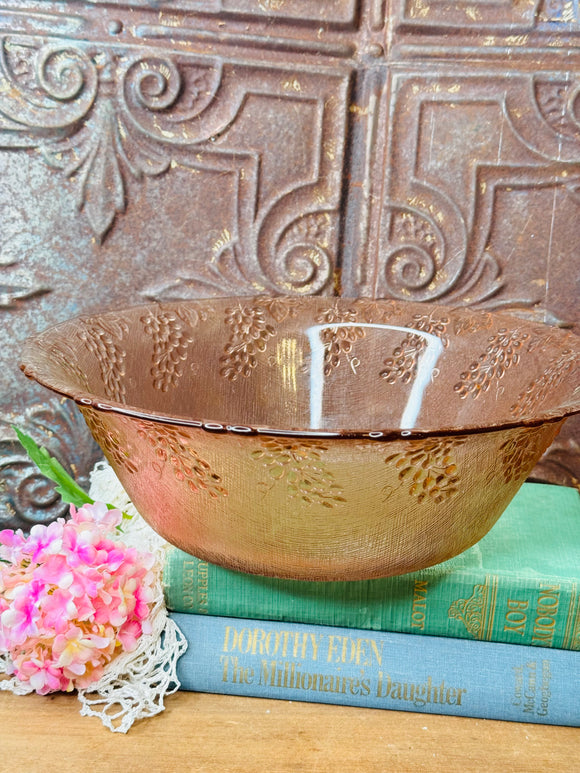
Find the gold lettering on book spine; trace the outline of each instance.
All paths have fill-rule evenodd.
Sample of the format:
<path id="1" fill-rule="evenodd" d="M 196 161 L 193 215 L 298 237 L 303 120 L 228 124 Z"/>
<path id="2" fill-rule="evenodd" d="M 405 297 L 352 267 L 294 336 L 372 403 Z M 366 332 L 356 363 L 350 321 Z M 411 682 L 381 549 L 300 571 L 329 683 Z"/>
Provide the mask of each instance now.
<path id="1" fill-rule="evenodd" d="M 493 613 L 497 591 L 496 582 L 488 579 L 485 584 L 479 584 L 474 586 L 472 595 L 467 599 L 461 598 L 453 602 L 448 611 L 448 617 L 462 622 L 470 636 L 477 639 L 490 639 L 493 621 Z"/>
<path id="2" fill-rule="evenodd" d="M 566 626 L 563 639 L 562 648 L 579 651 L 580 649 L 580 597 L 576 583 L 574 583 L 570 592 L 570 601 L 568 611 Z"/>
<path id="3" fill-rule="evenodd" d="M 199 614 L 208 614 L 209 612 L 208 606 L 209 600 L 209 564 L 205 561 L 197 560 L 197 604 L 196 609 Z"/>

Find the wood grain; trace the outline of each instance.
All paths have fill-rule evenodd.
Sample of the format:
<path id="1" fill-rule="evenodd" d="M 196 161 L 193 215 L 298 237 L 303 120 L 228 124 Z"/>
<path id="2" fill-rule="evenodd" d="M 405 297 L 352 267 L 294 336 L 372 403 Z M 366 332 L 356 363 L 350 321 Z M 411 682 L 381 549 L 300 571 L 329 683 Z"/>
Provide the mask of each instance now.
<path id="1" fill-rule="evenodd" d="M 110 733 L 96 719 L 79 717 L 79 704 L 74 696 L 58 695 L 49 697 L 0 695 L 0 773 L 77 773 L 82 770 L 97 773 L 116 771 L 156 773 L 183 770 L 210 773 L 326 773 L 375 773 L 456 772 L 483 773 L 572 773 L 580 770 L 580 734 L 579 729 L 313 704 L 188 693 L 182 692 L 168 698 L 164 714 L 136 725 L 127 735 Z"/>

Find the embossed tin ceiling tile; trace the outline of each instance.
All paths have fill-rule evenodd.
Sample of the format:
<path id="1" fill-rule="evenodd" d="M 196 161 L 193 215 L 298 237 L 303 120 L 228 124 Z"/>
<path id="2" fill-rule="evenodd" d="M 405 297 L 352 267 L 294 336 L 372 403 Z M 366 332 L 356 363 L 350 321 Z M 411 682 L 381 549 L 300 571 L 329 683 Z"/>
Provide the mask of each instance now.
<path id="1" fill-rule="evenodd" d="M 392 7 L 393 26 L 396 35 L 407 33 L 427 33 L 440 36 L 446 45 L 465 45 L 467 40 L 459 37 L 464 34 L 484 36 L 484 45 L 492 48 L 503 44 L 515 48 L 530 49 L 536 44 L 541 44 L 541 37 L 554 38 L 558 36 L 573 40 L 580 30 L 580 17 L 577 5 L 567 0 L 532 0 L 522 3 L 506 0 L 491 3 L 479 0 L 474 2 L 461 0 L 449 3 L 444 0 L 394 0 Z M 531 40 L 530 35 L 538 35 L 538 41 Z"/>
<path id="2" fill-rule="evenodd" d="M 348 75 L 235 64 L 221 58 L 179 55 L 169 56 L 163 51 L 149 49 L 120 55 L 106 46 L 89 49 L 28 38 L 25 45 L 5 41 L 3 75 L 7 88 L 0 99 L 0 143 L 5 139 L 10 147 L 38 146 L 48 165 L 59 170 L 76 190 L 79 205 L 97 239 L 103 239 L 119 214 L 131 209 L 130 188 L 178 168 L 191 170 L 188 206 L 193 206 L 197 192 L 207 201 L 209 191 L 203 178 L 222 179 L 222 191 L 215 187 L 215 198 L 223 207 L 223 226 L 215 230 L 200 216 L 198 252 L 204 264 L 200 268 L 220 277 L 221 257 L 235 265 L 237 287 L 245 278 L 247 289 L 305 293 L 319 291 L 331 283 L 337 248 L 337 219 L 340 200 L 347 113 Z M 239 266 L 240 255 L 249 265 Z M 66 82 L 61 79 L 66 65 Z"/>
<path id="3" fill-rule="evenodd" d="M 241 15 L 250 19 L 266 18 L 272 22 L 283 20 L 296 20 L 303 24 L 310 25 L 324 21 L 338 25 L 354 25 L 360 4 L 359 0 L 294 0 L 161 0 L 152 8 L 153 3 L 148 0 L 109 0 L 105 3 L 96 1 L 96 5 L 116 6 L 120 9 L 129 9 L 143 13 L 152 10 L 156 14 L 165 15 L 170 13 L 175 14 L 174 18 L 196 14 L 204 15 L 209 14 L 226 17 L 230 15 Z"/>
<path id="4" fill-rule="evenodd" d="M 309 0 L 221 0 L 221 9 L 225 12 L 243 13 L 249 16 L 265 15 L 269 20 L 278 19 L 292 19 L 297 20 L 302 24 L 310 22 L 318 23 L 323 21 L 328 23 L 353 26 L 355 22 L 359 4 L 359 0 Z"/>
<path id="5" fill-rule="evenodd" d="M 577 315 L 552 294 L 547 279 L 553 265 L 578 265 L 577 243 L 569 234 L 570 223 L 577 222 L 580 211 L 576 190 L 580 173 L 580 143 L 570 130 L 566 137 L 566 112 L 557 124 L 552 120 L 557 104 L 567 105 L 564 96 L 557 102 L 543 95 L 533 74 L 494 72 L 479 75 L 475 67 L 470 75 L 450 66 L 436 76 L 422 68 L 400 69 L 392 76 L 392 107 L 385 165 L 379 252 L 371 293 L 376 296 L 512 309 L 571 324 Z"/>
<path id="6" fill-rule="evenodd" d="M 450 3 L 445 0 L 397 0 L 394 7 L 395 28 L 401 31 L 416 29 L 444 34 L 450 31 L 454 32 L 470 30 L 478 33 L 485 32 L 498 34 L 507 33 L 514 35 L 528 32 L 533 29 L 538 20 L 538 1 L 518 3 L 511 0 L 501 0 L 491 3 L 480 0 L 471 1 L 458 0 Z"/>

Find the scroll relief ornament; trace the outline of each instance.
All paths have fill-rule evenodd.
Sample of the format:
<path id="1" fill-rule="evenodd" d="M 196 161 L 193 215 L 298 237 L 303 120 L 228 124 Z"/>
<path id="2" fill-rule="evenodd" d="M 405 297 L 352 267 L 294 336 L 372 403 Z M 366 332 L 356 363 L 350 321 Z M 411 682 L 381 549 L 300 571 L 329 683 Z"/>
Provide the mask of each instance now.
<path id="1" fill-rule="evenodd" d="M 483 251 L 476 260 L 468 260 L 469 247 L 467 229 L 456 207 L 437 190 L 425 186 L 424 196 L 417 198 L 416 206 L 390 205 L 388 215 L 387 240 L 385 250 L 384 276 L 386 296 L 404 300 L 429 301 L 440 300 L 448 305 L 494 306 L 493 298 L 502 289 L 501 271 L 496 259 L 489 252 Z M 448 223 L 447 227 L 443 230 L 442 223 Z"/>
<path id="2" fill-rule="evenodd" d="M 38 443 L 46 447 L 77 480 L 81 486 L 88 482 L 89 472 L 102 454 L 99 448 L 94 442 L 81 416 L 68 401 L 50 398 L 45 405 L 35 405 L 18 414 L 0 414 L 0 528 L 20 528 L 26 531 L 36 523 L 48 523 L 67 514 L 68 508 L 57 493 L 53 484 L 45 478 L 24 451 L 11 428 L 12 423 L 22 429 Z"/>
<path id="3" fill-rule="evenodd" d="M 128 181 L 161 175 L 171 167 L 172 147 L 196 140 L 189 135 L 192 120 L 201 114 L 212 101 L 221 80 L 221 68 L 215 60 L 189 60 L 179 65 L 160 52 L 147 50 L 134 54 L 122 54 L 80 43 L 40 41 L 32 38 L 16 39 L 6 36 L 0 40 L 0 148 L 38 148 L 47 164 L 63 172 L 76 186 L 77 206 L 86 216 L 97 239 L 102 240 L 119 214 L 125 211 Z"/>
<path id="4" fill-rule="evenodd" d="M 339 173 L 340 162 L 322 155 L 315 175 L 262 209 L 258 205 L 260 150 L 249 151 L 226 142 L 229 129 L 234 126 L 256 76 L 227 78 L 225 62 L 215 57 L 179 53 L 169 56 L 159 49 L 119 50 L 108 46 L 5 36 L 0 39 L 0 148 L 37 149 L 46 163 L 69 179 L 75 191 L 78 210 L 85 215 L 97 239 L 102 241 L 120 213 L 125 211 L 132 184 L 167 173 L 177 163 L 204 171 L 234 174 L 239 186 L 238 219 L 220 235 L 205 266 L 172 279 L 163 279 L 141 292 L 146 297 L 158 300 L 238 293 L 314 294 L 330 286 L 334 270 L 334 253 L 339 229 L 337 203 L 333 196 L 321 206 L 317 185 Z M 328 112 L 324 97 L 315 92 L 303 105 L 315 105 L 319 123 Z M 239 168 L 241 157 L 247 160 L 248 170 Z M 258 266 L 250 266 L 252 255 L 258 255 Z M 311 125 L 312 132 L 318 132 L 322 126 Z"/>
<path id="5" fill-rule="evenodd" d="M 497 79 L 492 88 L 495 96 L 490 100 L 481 92 L 481 82 L 471 76 L 441 81 L 441 90 L 460 90 L 462 97 L 444 102 L 432 96 L 427 80 L 411 78 L 400 88 L 396 103 L 394 131 L 407 151 L 393 151 L 393 171 L 384 205 L 377 295 L 403 300 L 432 301 L 447 305 L 509 310 L 514 315 L 565 327 L 571 322 L 560 318 L 546 306 L 548 302 L 544 287 L 513 283 L 509 252 L 500 233 L 509 210 L 502 209 L 515 189 L 522 200 L 534 201 L 546 190 L 559 191 L 576 204 L 580 199 L 580 177 L 578 166 L 580 147 L 580 80 L 575 70 L 540 72 L 534 75 L 513 73 Z M 430 120 L 431 136 L 449 131 L 453 120 L 449 105 L 463 112 L 465 120 L 475 128 L 480 120 L 477 103 L 495 112 L 485 149 L 462 146 L 456 165 L 470 181 L 461 194 L 456 171 L 435 176 L 435 163 L 442 164 L 448 149 L 442 139 L 427 144 L 424 122 Z M 555 225 L 548 212 L 542 213 L 541 228 L 549 233 Z M 405 123 L 405 116 L 414 115 L 414 124 Z"/>

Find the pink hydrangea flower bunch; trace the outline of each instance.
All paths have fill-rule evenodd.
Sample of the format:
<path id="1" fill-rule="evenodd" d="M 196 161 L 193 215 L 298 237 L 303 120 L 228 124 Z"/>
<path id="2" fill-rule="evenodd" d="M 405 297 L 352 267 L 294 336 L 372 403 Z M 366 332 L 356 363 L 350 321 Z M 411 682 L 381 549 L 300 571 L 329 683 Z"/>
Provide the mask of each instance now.
<path id="1" fill-rule="evenodd" d="M 20 531 L 0 530 L 0 653 L 8 661 L 6 671 L 41 694 L 87 687 L 100 678 L 107 665 L 120 653 L 134 651 L 141 635 L 151 633 L 150 605 L 154 598 L 155 556 L 125 545 L 115 532 L 123 514 L 101 503 L 85 504 L 80 509 L 70 506 L 71 519 L 59 519 L 47 525 L 35 524 L 27 537 Z"/>

